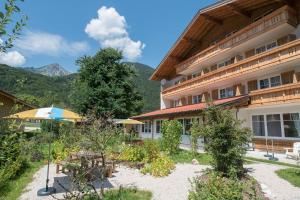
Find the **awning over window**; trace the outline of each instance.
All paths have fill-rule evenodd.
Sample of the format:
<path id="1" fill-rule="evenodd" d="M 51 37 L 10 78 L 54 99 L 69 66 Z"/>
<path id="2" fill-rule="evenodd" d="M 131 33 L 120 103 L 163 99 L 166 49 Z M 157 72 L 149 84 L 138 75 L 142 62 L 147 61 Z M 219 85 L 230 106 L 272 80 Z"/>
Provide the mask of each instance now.
<path id="1" fill-rule="evenodd" d="M 136 116 L 130 118 L 134 119 L 148 119 L 162 117 L 173 117 L 171 116 L 190 114 L 196 113 L 208 107 L 206 103 L 197 103 L 199 104 L 195 104 L 189 105 L 176 107 L 174 108 L 170 108 L 159 110 L 154 111 L 147 113 L 146 113 Z M 244 95 L 244 96 L 233 97 L 224 99 L 215 100 L 213 103 L 214 105 L 233 106 L 238 106 L 247 105 L 249 100 L 249 97 Z"/>

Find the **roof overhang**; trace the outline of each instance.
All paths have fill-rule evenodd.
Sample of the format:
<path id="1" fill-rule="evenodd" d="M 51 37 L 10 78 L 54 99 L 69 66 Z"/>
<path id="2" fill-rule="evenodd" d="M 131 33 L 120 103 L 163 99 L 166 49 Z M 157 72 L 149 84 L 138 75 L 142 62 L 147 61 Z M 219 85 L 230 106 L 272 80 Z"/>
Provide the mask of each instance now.
<path id="1" fill-rule="evenodd" d="M 132 117 L 130 118 L 135 119 L 142 120 L 158 118 L 170 117 L 181 116 L 187 115 L 200 114 L 200 112 L 206 109 L 209 105 L 208 103 L 197 103 L 199 104 L 195 104 L 177 107 L 173 108 L 169 108 L 160 110 L 158 110 Z M 212 104 L 212 105 L 217 106 L 221 106 L 226 108 L 239 107 L 240 107 L 248 105 L 249 101 L 250 100 L 248 95 L 242 95 L 244 96 L 240 96 L 223 99 L 215 100 Z"/>
<path id="2" fill-rule="evenodd" d="M 160 63 L 150 78 L 150 80 L 154 80 L 158 81 L 164 79 L 168 79 L 173 78 L 176 74 L 176 70 L 174 66 L 182 61 L 183 57 L 196 45 L 200 43 L 213 27 L 222 25 L 222 21 L 226 18 L 231 17 L 235 15 L 241 15 L 245 17 L 252 17 L 248 15 L 252 11 L 261 7 L 280 3 L 285 1 L 277 0 L 257 0 L 253 1 L 245 0 L 222 0 L 224 1 L 219 1 L 207 7 L 200 9 L 186 28 L 174 44 Z"/>

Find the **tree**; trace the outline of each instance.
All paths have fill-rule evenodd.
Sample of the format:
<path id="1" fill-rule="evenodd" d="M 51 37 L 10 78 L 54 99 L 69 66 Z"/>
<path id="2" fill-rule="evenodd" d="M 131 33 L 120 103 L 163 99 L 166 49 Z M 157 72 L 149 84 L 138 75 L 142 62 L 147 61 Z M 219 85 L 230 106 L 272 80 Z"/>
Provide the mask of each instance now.
<path id="1" fill-rule="evenodd" d="M 6 52 L 9 48 L 13 47 L 13 42 L 20 34 L 22 27 L 26 25 L 27 17 L 28 16 L 22 15 L 20 20 L 15 23 L 10 31 L 8 29 L 11 25 L 13 16 L 21 12 L 20 8 L 16 5 L 18 1 L 22 1 L 23 2 L 25 0 L 7 0 L 4 4 L 4 9 L 0 11 L 0 39 L 1 37 L 0 46 L 0 52 Z"/>
<path id="2" fill-rule="evenodd" d="M 116 118 L 126 118 L 130 116 L 138 114 L 141 110 L 142 106 L 142 97 L 137 91 L 132 78 L 137 74 L 131 65 L 122 62 L 122 54 L 121 52 L 111 48 L 101 50 L 93 56 L 84 56 L 77 60 L 77 64 L 80 66 L 79 77 L 74 84 L 74 90 L 72 94 L 73 105 L 77 111 L 83 114 L 87 114 L 90 110 L 95 109 L 96 115 L 97 117 L 106 116 L 108 113 Z"/>
<path id="3" fill-rule="evenodd" d="M 164 150 L 168 152 L 169 154 L 173 154 L 177 152 L 179 149 L 181 138 L 182 131 L 182 127 L 181 123 L 177 120 L 171 120 L 169 121 L 163 121 L 162 128 L 162 142 Z"/>
<path id="4" fill-rule="evenodd" d="M 250 139 L 250 130 L 246 128 L 241 128 L 241 121 L 235 118 L 232 114 L 230 110 L 225 110 L 224 108 L 215 106 L 210 106 L 204 113 L 205 123 L 199 128 L 199 132 L 201 136 L 206 138 L 205 148 L 208 153 L 212 156 L 212 165 L 215 171 L 220 173 L 225 176 L 233 176 L 238 177 L 243 174 L 243 156 L 246 152 L 246 146 Z"/>

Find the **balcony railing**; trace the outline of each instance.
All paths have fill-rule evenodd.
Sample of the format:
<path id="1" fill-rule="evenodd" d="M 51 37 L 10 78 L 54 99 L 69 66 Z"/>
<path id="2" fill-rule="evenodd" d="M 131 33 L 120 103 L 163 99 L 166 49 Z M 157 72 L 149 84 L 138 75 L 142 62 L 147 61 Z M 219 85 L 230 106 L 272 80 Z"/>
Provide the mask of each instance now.
<path id="1" fill-rule="evenodd" d="M 223 51 L 234 47 L 252 38 L 256 37 L 261 34 L 277 27 L 282 24 L 287 23 L 292 24 L 290 25 L 297 26 L 297 18 L 296 13 L 291 7 L 285 6 L 273 12 L 261 19 L 251 24 L 237 32 L 229 37 L 224 39 L 216 44 L 188 59 L 180 63 L 175 66 L 177 73 L 179 73 L 188 68 L 196 65 L 200 63 L 204 60 Z"/>
<path id="2" fill-rule="evenodd" d="M 220 68 L 216 70 L 190 80 L 184 82 L 177 85 L 172 86 L 162 91 L 163 95 L 166 96 L 177 94 L 183 91 L 190 90 L 201 87 L 218 82 L 242 76 L 242 75 L 252 73 L 260 70 L 264 70 L 272 67 L 279 64 L 292 61 L 296 59 L 300 59 L 300 39 L 298 39 L 271 50 L 251 57 L 225 67 Z"/>
<path id="3" fill-rule="evenodd" d="M 298 101 L 299 103 L 300 97 L 300 82 L 296 82 L 298 83 L 294 83 L 281 86 L 277 87 L 264 89 L 260 90 L 252 91 L 249 95 L 251 99 L 251 104 L 249 105 L 253 107 L 255 106 L 259 106 L 269 104 L 275 104 L 289 102 L 293 102 Z"/>

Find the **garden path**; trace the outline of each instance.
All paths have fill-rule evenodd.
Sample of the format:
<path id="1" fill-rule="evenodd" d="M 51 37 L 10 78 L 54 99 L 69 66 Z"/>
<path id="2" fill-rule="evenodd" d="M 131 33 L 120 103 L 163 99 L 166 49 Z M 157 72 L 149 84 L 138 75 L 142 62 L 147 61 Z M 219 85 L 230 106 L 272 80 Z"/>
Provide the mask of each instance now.
<path id="1" fill-rule="evenodd" d="M 245 166 L 251 171 L 250 174 L 260 183 L 263 190 L 266 194 L 266 196 L 270 198 L 272 200 L 300 200 L 300 188 L 295 187 L 285 180 L 278 177 L 275 171 L 286 168 L 288 167 L 282 166 L 269 164 L 261 163 L 254 163 L 256 164 L 252 164 Z"/>

